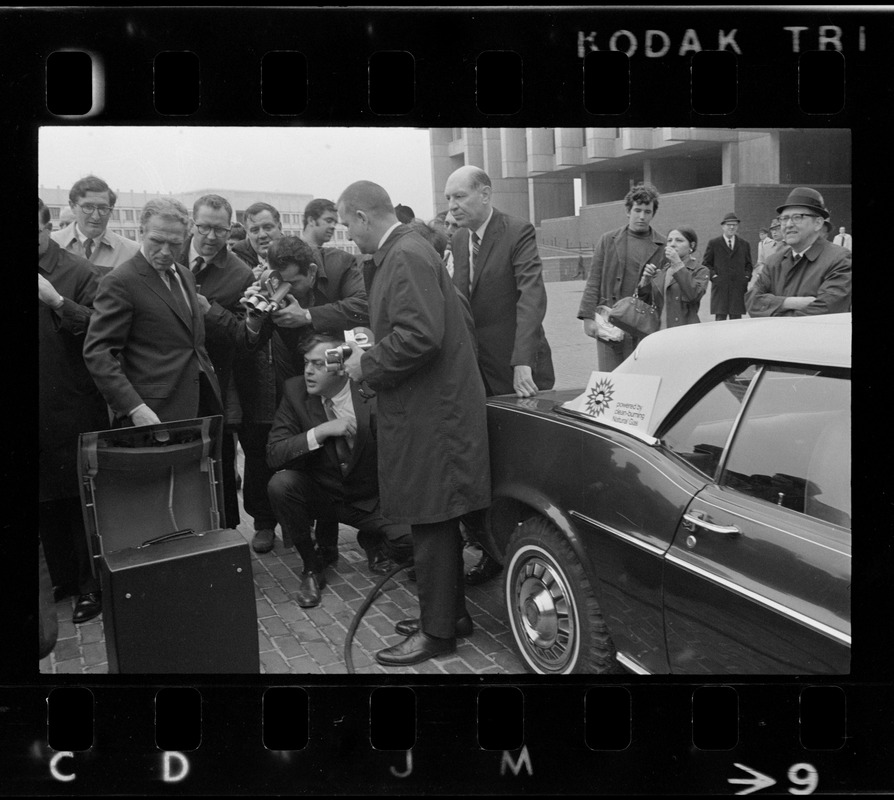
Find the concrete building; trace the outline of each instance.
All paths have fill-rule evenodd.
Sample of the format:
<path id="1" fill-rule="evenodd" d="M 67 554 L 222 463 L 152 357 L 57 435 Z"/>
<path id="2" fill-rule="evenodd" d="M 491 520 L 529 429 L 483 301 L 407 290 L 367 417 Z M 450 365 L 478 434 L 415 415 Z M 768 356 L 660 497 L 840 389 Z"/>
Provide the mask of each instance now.
<path id="1" fill-rule="evenodd" d="M 719 223 L 725 212 L 734 211 L 742 220 L 738 234 L 756 246 L 759 229 L 766 226 L 793 187 L 807 185 L 821 191 L 832 213 L 833 230 L 843 224 L 851 231 L 851 137 L 848 129 L 742 129 L 657 127 L 643 128 L 431 128 L 430 133 L 434 207 L 436 212 L 447 208 L 443 190 L 448 174 L 465 163 L 479 165 L 492 177 L 494 204 L 503 211 L 529 220 L 536 226 L 547 280 L 568 279 L 577 271 L 578 252 L 587 257 L 602 233 L 625 224 L 622 200 L 631 186 L 644 180 L 655 185 L 662 195 L 654 227 L 663 234 L 677 225 L 690 225 L 699 235 L 701 254 L 708 239 L 719 234 Z"/>
<path id="2" fill-rule="evenodd" d="M 112 186 L 117 196 L 117 202 L 108 229 L 133 240 L 139 240 L 139 216 L 142 208 L 149 199 L 161 196 L 172 196 L 179 200 L 191 211 L 194 201 L 205 194 L 218 194 L 226 198 L 233 207 L 236 221 L 245 224 L 245 209 L 259 200 L 272 204 L 280 212 L 283 231 L 291 235 L 299 235 L 303 227 L 303 211 L 314 195 L 278 192 L 233 190 L 214 188 L 202 189 L 168 195 L 164 193 L 136 192 Z M 69 205 L 69 188 L 39 186 L 39 196 L 49 208 L 55 230 L 70 222 L 60 219 Z M 354 243 L 347 239 L 345 226 L 338 225 L 331 243 L 326 246 L 334 246 L 356 255 L 359 251 Z"/>

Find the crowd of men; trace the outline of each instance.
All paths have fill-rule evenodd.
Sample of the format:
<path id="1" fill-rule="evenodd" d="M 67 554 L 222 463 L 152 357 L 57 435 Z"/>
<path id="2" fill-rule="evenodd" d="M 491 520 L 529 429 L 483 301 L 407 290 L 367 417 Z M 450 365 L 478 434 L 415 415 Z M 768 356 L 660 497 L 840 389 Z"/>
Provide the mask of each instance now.
<path id="1" fill-rule="evenodd" d="M 142 208 L 138 244 L 106 229 L 117 197 L 105 181 L 92 175 L 77 181 L 69 193 L 73 222 L 51 235 L 50 212 L 39 199 L 40 434 L 40 539 L 57 597 L 75 596 L 73 622 L 85 622 L 102 612 L 102 599 L 87 548 L 76 475 L 78 433 L 118 426 L 147 425 L 220 414 L 226 425 L 221 449 L 225 525 L 239 524 L 238 490 L 255 529 L 251 547 L 259 554 L 273 549 L 278 524 L 284 544 L 295 548 L 304 566 L 295 600 L 306 609 L 320 604 L 328 568 L 337 562 L 339 523 L 354 527 L 371 570 L 382 575 L 413 560 L 421 617 L 396 624 L 405 640 L 375 655 L 385 665 L 408 665 L 451 652 L 472 629 L 462 587 L 492 578 L 502 568 L 479 542 L 490 495 L 485 398 L 510 392 L 526 398 L 555 385 L 552 356 L 543 328 L 546 294 L 534 227 L 493 207 L 491 178 L 479 167 L 464 166 L 450 175 L 444 188 L 448 209 L 429 223 L 413 219 L 412 208 L 394 206 L 384 187 L 364 180 L 348 185 L 336 202 L 319 198 L 306 205 L 301 236 L 285 236 L 277 208 L 260 200 L 247 208 L 240 226 L 227 199 L 210 193 L 196 200 L 191 211 L 173 198 L 154 198 Z M 762 270 L 745 294 L 752 267 L 747 243 L 736 241 L 737 218 L 729 214 L 705 255 L 715 286 L 718 316 L 826 313 L 850 308 L 850 253 L 819 235 L 830 214 L 816 191 L 797 188 L 777 211 L 780 249 L 760 253 Z M 636 186 L 625 199 L 628 224 L 601 237 L 579 313 L 586 334 L 595 337 L 594 309 L 630 293 L 643 263 L 665 239 L 651 227 L 660 200 L 654 186 Z M 255 304 L 272 269 L 289 290 L 275 311 L 258 310 Z M 600 342 L 600 368 L 610 369 L 632 351 L 632 341 Z M 327 244 L 340 220 L 362 254 L 359 259 Z M 344 344 L 347 348 L 343 371 L 327 370 L 325 352 Z M 464 573 L 463 544 L 482 547 L 479 563 Z M 359 327 L 371 329 L 372 345 L 365 349 L 344 333 Z M 236 441 L 245 453 L 243 476 L 236 471 Z"/>

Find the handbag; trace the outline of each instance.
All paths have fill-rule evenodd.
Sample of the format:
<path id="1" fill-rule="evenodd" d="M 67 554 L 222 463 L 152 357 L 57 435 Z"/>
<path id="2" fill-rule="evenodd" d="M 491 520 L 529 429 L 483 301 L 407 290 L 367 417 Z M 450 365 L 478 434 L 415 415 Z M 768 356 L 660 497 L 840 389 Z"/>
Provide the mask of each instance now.
<path id="1" fill-rule="evenodd" d="M 612 308 L 609 315 L 609 319 L 612 324 L 629 334 L 636 337 L 644 337 L 659 330 L 660 322 L 657 310 L 653 305 L 635 296 L 621 298 Z"/>

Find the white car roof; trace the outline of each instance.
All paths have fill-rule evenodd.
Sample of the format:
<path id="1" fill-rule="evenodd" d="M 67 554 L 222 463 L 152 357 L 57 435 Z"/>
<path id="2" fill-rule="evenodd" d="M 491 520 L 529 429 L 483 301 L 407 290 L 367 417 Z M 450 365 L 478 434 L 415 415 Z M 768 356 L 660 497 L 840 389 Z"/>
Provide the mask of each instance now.
<path id="1" fill-rule="evenodd" d="M 851 313 L 801 317 L 766 317 L 703 323 L 680 326 L 657 332 L 645 338 L 633 354 L 615 369 L 614 373 L 631 373 L 661 376 L 661 382 L 649 425 L 649 433 L 653 434 L 669 412 L 690 388 L 708 372 L 723 362 L 742 358 L 826 367 L 851 367 Z"/>

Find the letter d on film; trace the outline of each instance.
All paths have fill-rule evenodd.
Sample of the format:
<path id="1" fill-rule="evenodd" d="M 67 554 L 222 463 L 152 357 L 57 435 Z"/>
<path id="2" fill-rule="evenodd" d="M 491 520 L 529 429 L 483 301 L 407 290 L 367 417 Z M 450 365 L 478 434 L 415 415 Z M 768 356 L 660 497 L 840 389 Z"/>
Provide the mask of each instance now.
<path id="1" fill-rule="evenodd" d="M 170 783 L 177 782 L 185 778 L 189 772 L 189 763 L 186 757 L 182 753 L 175 751 L 167 751 L 163 753 L 163 781 Z"/>

